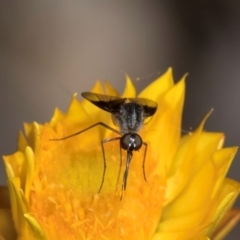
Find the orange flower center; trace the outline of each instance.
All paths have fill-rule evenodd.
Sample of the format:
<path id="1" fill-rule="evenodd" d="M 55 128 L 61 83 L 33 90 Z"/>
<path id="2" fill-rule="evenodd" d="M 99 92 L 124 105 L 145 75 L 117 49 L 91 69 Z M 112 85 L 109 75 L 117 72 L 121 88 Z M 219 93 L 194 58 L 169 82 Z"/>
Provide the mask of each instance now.
<path id="1" fill-rule="evenodd" d="M 147 182 L 144 181 L 142 167 L 143 151 L 134 152 L 130 167 L 127 189 L 123 194 L 122 200 L 120 200 L 122 181 L 122 176 L 125 169 L 125 158 L 126 152 L 122 150 L 123 162 L 118 181 L 118 176 L 120 167 L 119 142 L 106 144 L 105 148 L 106 166 L 107 164 L 103 187 L 98 195 L 98 191 L 103 177 L 103 157 L 100 145 L 94 144 L 89 148 L 83 147 L 81 136 L 77 136 L 66 140 L 58 141 L 49 141 L 52 136 L 52 131 L 48 126 L 44 126 L 39 147 L 36 151 L 35 160 L 35 174 L 30 196 L 30 207 L 36 218 L 40 223 L 44 230 L 51 239 L 149 239 L 154 232 L 157 223 L 161 215 L 160 209 L 162 209 L 163 199 L 165 191 L 165 184 L 160 176 L 153 173 L 158 161 L 150 151 L 148 151 L 146 162 L 146 168 Z"/>

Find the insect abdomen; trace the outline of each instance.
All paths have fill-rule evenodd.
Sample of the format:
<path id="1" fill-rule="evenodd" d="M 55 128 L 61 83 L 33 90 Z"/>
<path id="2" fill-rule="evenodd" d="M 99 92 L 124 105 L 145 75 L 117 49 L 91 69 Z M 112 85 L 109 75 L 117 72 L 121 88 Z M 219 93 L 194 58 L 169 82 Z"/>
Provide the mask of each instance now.
<path id="1" fill-rule="evenodd" d="M 143 107 L 140 105 L 136 103 L 128 102 L 130 103 L 124 103 L 120 108 L 118 113 L 113 116 L 113 121 L 114 119 L 115 124 L 119 126 L 123 134 L 129 132 L 138 132 L 140 129 L 142 125 L 144 120 L 143 111 Z"/>

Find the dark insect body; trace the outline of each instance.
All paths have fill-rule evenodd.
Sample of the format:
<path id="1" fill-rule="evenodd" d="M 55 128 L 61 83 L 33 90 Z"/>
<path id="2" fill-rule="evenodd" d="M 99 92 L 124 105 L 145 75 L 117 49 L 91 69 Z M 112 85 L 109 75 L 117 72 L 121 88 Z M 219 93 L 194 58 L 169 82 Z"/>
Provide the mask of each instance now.
<path id="1" fill-rule="evenodd" d="M 101 145 L 103 154 L 103 158 L 104 166 L 102 179 L 99 191 L 100 192 L 102 188 L 104 181 L 106 169 L 106 163 L 104 147 L 104 143 L 119 140 L 120 146 L 120 169 L 122 165 L 122 155 L 121 151 L 122 149 L 127 151 L 126 165 L 125 170 L 123 175 L 122 188 L 122 192 L 126 190 L 129 169 L 131 160 L 133 155 L 133 151 L 138 151 L 144 144 L 145 148 L 142 166 L 144 178 L 146 182 L 145 165 L 145 159 L 147 151 L 147 143 L 143 142 L 141 137 L 138 135 L 138 131 L 142 128 L 142 126 L 147 118 L 153 116 L 157 110 L 157 103 L 151 100 L 142 98 L 123 98 L 111 96 L 89 92 L 83 92 L 82 96 L 93 104 L 101 109 L 111 113 L 114 124 L 119 127 L 119 131 L 109 126 L 102 122 L 99 122 L 85 129 L 66 137 L 59 139 L 51 139 L 54 140 L 63 140 L 75 136 L 84 132 L 98 125 L 100 125 L 122 136 L 118 137 L 105 139 L 101 141 Z M 122 200 L 122 194 L 120 198 Z"/>

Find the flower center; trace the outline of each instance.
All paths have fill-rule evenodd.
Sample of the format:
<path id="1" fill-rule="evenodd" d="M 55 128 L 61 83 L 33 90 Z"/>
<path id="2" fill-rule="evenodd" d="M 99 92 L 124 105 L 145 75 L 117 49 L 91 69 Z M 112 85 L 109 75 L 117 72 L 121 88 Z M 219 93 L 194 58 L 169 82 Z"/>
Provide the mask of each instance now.
<path id="1" fill-rule="evenodd" d="M 163 202 L 164 192 L 164 183 L 160 176 L 153 174 L 158 159 L 151 158 L 151 153 L 148 154 L 146 169 L 147 182 L 144 181 L 142 167 L 143 151 L 133 152 L 133 158 L 131 162 L 127 188 L 121 201 L 120 200 L 123 172 L 125 169 L 125 158 L 126 152 L 122 150 L 122 166 L 119 175 L 120 163 L 119 142 L 106 144 L 105 148 L 106 170 L 102 189 L 99 194 L 98 192 L 103 176 L 103 155 L 101 147 L 95 143 L 89 148 L 82 148 L 79 143 L 81 138 L 70 139 L 62 141 L 49 141 L 49 135 L 47 130 L 44 129 L 40 147 L 36 152 L 36 169 L 30 199 L 31 210 L 35 215 L 36 219 L 40 222 L 50 239 L 130 239 L 148 239 L 153 233 L 155 229 L 155 225 L 161 214 L 160 210 Z"/>

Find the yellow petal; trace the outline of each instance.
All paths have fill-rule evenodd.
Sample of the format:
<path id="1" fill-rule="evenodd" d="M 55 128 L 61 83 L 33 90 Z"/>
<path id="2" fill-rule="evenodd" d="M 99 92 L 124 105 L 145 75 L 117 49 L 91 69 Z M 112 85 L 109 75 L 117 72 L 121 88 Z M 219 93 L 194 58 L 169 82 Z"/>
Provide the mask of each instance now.
<path id="1" fill-rule="evenodd" d="M 42 129 L 42 125 L 35 122 L 33 124 L 25 123 L 24 124 L 25 135 L 26 135 L 27 142 L 30 147 L 35 150 L 35 146 L 39 145 L 38 144 L 38 142 L 40 134 L 40 130 Z"/>
<path id="2" fill-rule="evenodd" d="M 34 138 L 34 148 L 31 148 L 35 151 L 37 151 L 37 149 L 40 143 L 40 134 L 42 131 L 43 126 L 42 125 L 37 123 L 38 122 L 33 122 Z"/>
<path id="3" fill-rule="evenodd" d="M 90 118 L 94 120 L 94 117 L 100 113 L 99 108 L 88 101 L 89 100 L 83 99 L 82 103 L 82 107 L 83 107 L 86 113 Z M 101 81 L 97 81 L 93 88 L 92 87 L 91 92 L 102 94 L 104 94 L 103 88 L 100 82 Z"/>
<path id="4" fill-rule="evenodd" d="M 34 148 L 34 142 L 35 138 L 34 140 L 35 137 L 34 128 L 33 124 L 28 123 L 24 123 L 24 129 L 27 141 L 29 146 L 33 148 Z"/>
<path id="5" fill-rule="evenodd" d="M 29 225 L 29 232 L 28 232 L 30 236 L 29 235 L 29 240 L 32 239 L 42 240 L 46 240 L 48 238 L 46 238 L 44 233 L 41 227 L 34 217 L 29 214 L 24 214 L 24 216 Z"/>
<path id="6" fill-rule="evenodd" d="M 159 161 L 159 165 L 156 169 L 156 172 L 163 174 L 163 171 L 167 170 L 168 171 L 171 165 L 180 140 L 181 119 L 184 96 L 185 83 L 183 78 L 180 82 L 175 85 L 172 89 L 167 92 L 161 102 L 158 102 L 159 105 L 158 110 L 149 123 L 145 127 L 146 131 L 143 130 L 143 139 L 147 142 L 151 142 L 151 148 L 154 149 L 156 155 L 158 155 Z"/>
<path id="7" fill-rule="evenodd" d="M 240 188 L 240 184 L 237 182 L 233 180 L 229 179 L 225 179 L 220 189 L 220 193 L 218 195 L 216 200 L 215 201 L 215 209 L 214 206 L 212 208 L 209 213 L 210 216 L 213 215 L 212 217 L 211 219 L 212 223 L 206 231 L 206 233 L 210 236 L 212 235 L 217 236 L 219 231 L 220 233 L 221 231 L 221 227 L 218 231 L 218 225 L 223 218 L 227 211 L 231 208 L 237 197 L 239 193 Z M 222 233 L 227 229 L 230 229 L 231 223 L 228 224 L 230 225 L 226 225 L 226 228 Z M 215 212 L 211 215 L 211 210 Z"/>
<path id="8" fill-rule="evenodd" d="M 135 86 L 134 86 L 132 81 L 128 75 L 126 73 L 126 84 L 124 92 L 121 97 L 124 98 L 135 98 L 136 96 L 136 91 Z"/>
<path id="9" fill-rule="evenodd" d="M 21 223 L 23 219 L 22 216 L 23 218 L 22 212 L 19 207 L 21 204 L 19 200 L 20 199 L 21 199 L 19 192 L 20 186 L 20 179 L 18 178 L 11 178 L 8 183 L 10 196 L 12 210 L 14 223 L 15 227 L 16 230 L 19 231 L 21 230 Z"/>
<path id="10" fill-rule="evenodd" d="M 10 208 L 10 204 L 9 191 L 7 187 L 5 186 L 0 186 L 0 208 Z"/>
<path id="11" fill-rule="evenodd" d="M 214 198 L 220 188 L 225 177 L 234 158 L 237 152 L 238 148 L 237 147 L 233 147 L 231 148 L 227 148 L 221 149 L 217 151 L 212 155 L 212 159 L 215 167 L 217 171 L 217 175 L 218 175 L 215 181 L 215 186 L 212 191 L 211 198 Z"/>
<path id="12" fill-rule="evenodd" d="M 34 153 L 30 147 L 27 147 L 25 151 L 26 160 L 27 172 L 26 176 L 27 176 L 26 180 L 25 191 L 25 195 L 28 201 L 29 197 L 29 193 L 32 185 L 33 176 L 34 172 L 34 164 L 35 166 L 34 159 Z"/>
<path id="13" fill-rule="evenodd" d="M 107 82 L 105 82 L 105 86 L 106 92 L 107 95 L 120 97 L 119 93 Z M 115 125 L 112 120 L 112 117 L 109 117 L 110 114 L 109 114 L 105 116 L 107 117 L 106 118 L 104 122 L 105 124 L 114 129 L 117 129 Z M 105 129 L 105 131 L 102 139 L 104 139 L 108 138 L 113 137 L 113 131 L 109 130 L 110 129 Z M 134 87 L 130 79 L 127 80 L 127 81 L 131 88 L 134 93 Z M 128 77 L 127 75 L 126 77 Z M 126 87 L 125 88 L 126 90 Z"/>
<path id="14" fill-rule="evenodd" d="M 232 159 L 232 155 L 237 152 L 235 148 L 225 149 L 216 151 L 224 151 L 227 153 L 220 155 L 222 159 L 226 159 L 224 163 L 225 163 L 221 168 L 216 170 L 216 166 L 210 161 L 206 162 L 202 169 L 189 181 L 191 181 L 186 188 L 176 200 L 171 204 L 166 207 L 163 213 L 162 222 L 158 227 L 163 231 L 170 227 L 179 230 L 183 228 L 188 228 L 199 225 L 200 223 L 206 226 L 210 224 L 211 220 L 207 218 L 211 216 L 209 208 L 211 206 L 211 202 L 214 197 L 214 192 L 219 188 L 219 184 L 221 180 L 225 173 L 226 169 L 229 165 L 229 163 Z"/>
<path id="15" fill-rule="evenodd" d="M 0 237 L 1 235 L 4 239 L 9 240 L 13 240 L 17 239 L 17 234 L 14 228 L 14 224 L 12 218 L 11 210 L 9 209 L 4 209 L 0 208 Z M 1 237 L 0 238 L 1 240 Z"/>
<path id="16" fill-rule="evenodd" d="M 21 182 L 21 184 L 22 188 L 25 184 L 26 178 L 26 170 L 25 161 L 25 157 L 23 153 L 18 151 L 18 152 L 8 156 L 3 156 L 4 161 L 8 179 L 10 179 L 14 177 L 19 177 Z"/>
<path id="17" fill-rule="evenodd" d="M 64 116 L 62 112 L 57 108 L 55 108 L 53 116 L 50 121 L 51 122 L 49 122 L 52 127 L 55 128 L 56 124 L 60 121 L 61 121 L 61 120 L 63 117 Z"/>
<path id="18" fill-rule="evenodd" d="M 71 102 L 67 111 L 67 113 L 63 118 L 61 122 L 62 124 L 66 125 L 69 130 L 69 132 L 74 131 L 74 129 L 77 129 L 82 130 L 80 129 L 82 125 L 84 126 L 87 124 L 89 124 L 89 119 L 91 122 L 91 119 L 85 110 L 82 103 L 77 100 L 77 96 L 75 93 L 72 98 Z M 81 118 L 78 116 L 82 116 Z"/>
<path id="19" fill-rule="evenodd" d="M 154 101 L 159 102 L 160 102 L 162 98 L 165 94 L 168 91 L 173 87 L 174 83 L 172 73 L 172 68 L 169 68 L 166 72 L 144 89 L 138 96 L 138 97 L 143 98 L 149 98 Z"/>
<path id="20" fill-rule="evenodd" d="M 17 146 L 18 151 L 24 151 L 24 150 L 27 146 L 28 144 L 26 139 L 23 133 L 20 131 L 18 137 L 18 148 Z"/>
<path id="21" fill-rule="evenodd" d="M 43 238 L 38 238 L 36 237 L 42 236 L 40 227 L 34 219 L 28 215 L 29 211 L 30 211 L 27 199 L 25 197 L 23 191 L 20 189 L 20 185 L 19 180 L 20 179 L 14 178 L 9 181 L 11 199 L 12 200 L 12 207 L 15 226 L 17 230 L 18 234 L 18 235 L 22 237 L 20 239 L 26 240 L 37 239 L 45 239 Z"/>
<path id="22" fill-rule="evenodd" d="M 196 145 L 194 146 L 190 146 L 196 148 L 195 150 L 195 154 L 194 159 L 192 166 L 192 175 L 193 175 L 198 172 L 212 154 L 217 150 L 222 148 L 223 144 L 225 138 L 223 133 L 219 133 L 207 132 L 203 131 L 202 127 L 200 126 L 201 130 L 200 131 L 198 135 L 197 133 Z M 182 137 L 180 144 L 180 148 L 192 141 L 191 139 L 193 138 L 194 133 Z M 171 170 L 171 174 L 172 173 L 178 169 L 179 169 L 178 165 L 179 167 L 178 161 L 175 161 L 172 166 Z"/>
<path id="23" fill-rule="evenodd" d="M 201 236 L 203 231 L 202 227 L 196 226 L 193 227 L 189 229 L 186 229 L 178 231 L 160 231 L 156 232 L 152 239 L 153 240 L 196 240 L 209 239 Z"/>
<path id="24" fill-rule="evenodd" d="M 113 96 L 120 96 L 117 90 L 113 88 L 111 84 L 109 82 L 105 81 L 104 84 L 106 92 L 106 95 Z"/>
<path id="25" fill-rule="evenodd" d="M 209 196 L 211 192 L 214 185 L 215 176 L 214 173 L 214 167 L 211 162 L 207 162 L 200 172 L 193 177 L 188 185 L 175 201 L 166 206 L 163 212 L 162 222 L 160 225 L 161 229 L 172 226 L 172 228 L 178 230 L 182 229 L 182 227 L 186 227 L 190 228 L 194 226 L 199 225 L 204 219 L 208 209 L 207 210 L 208 203 L 210 200 Z M 174 225 L 170 224 L 163 224 L 165 220 L 168 221 L 172 220 L 175 224 Z M 175 221 L 176 217 L 178 220 L 177 222 Z M 182 226 L 185 222 L 186 226 Z M 184 217 L 187 220 L 183 221 Z"/>
<path id="26" fill-rule="evenodd" d="M 106 123 L 110 116 L 110 114 L 96 106 L 87 100 L 85 99 L 83 99 L 83 101 L 81 103 L 84 110 L 87 116 L 87 117 L 84 116 L 87 126 L 85 125 L 82 126 L 78 131 L 85 129 L 88 125 L 88 128 L 90 126 L 99 122 L 103 122 Z M 106 94 L 105 93 L 101 84 L 100 81 L 97 81 L 91 91 L 95 93 L 104 94 Z M 99 132 L 102 140 L 103 135 L 106 130 L 106 129 L 101 126 L 98 126 L 94 128 L 95 133 L 96 132 Z M 84 138 L 90 138 L 91 134 L 91 129 L 90 132 L 87 133 Z"/>
<path id="27" fill-rule="evenodd" d="M 211 154 L 217 149 L 222 142 L 223 136 L 222 134 L 212 133 L 207 133 L 203 132 L 203 127 L 210 113 L 205 116 L 200 125 L 195 132 L 186 136 L 181 139 L 180 146 L 177 152 L 173 163 L 168 174 L 167 186 L 166 193 L 166 198 L 165 205 L 169 204 L 182 190 L 188 182 L 190 177 L 195 175 L 206 161 L 210 159 Z"/>
<path id="28" fill-rule="evenodd" d="M 233 209 L 229 211 L 224 218 L 217 228 L 212 238 L 212 240 L 223 240 L 226 236 L 234 227 L 240 220 L 240 210 L 238 209 Z"/>

